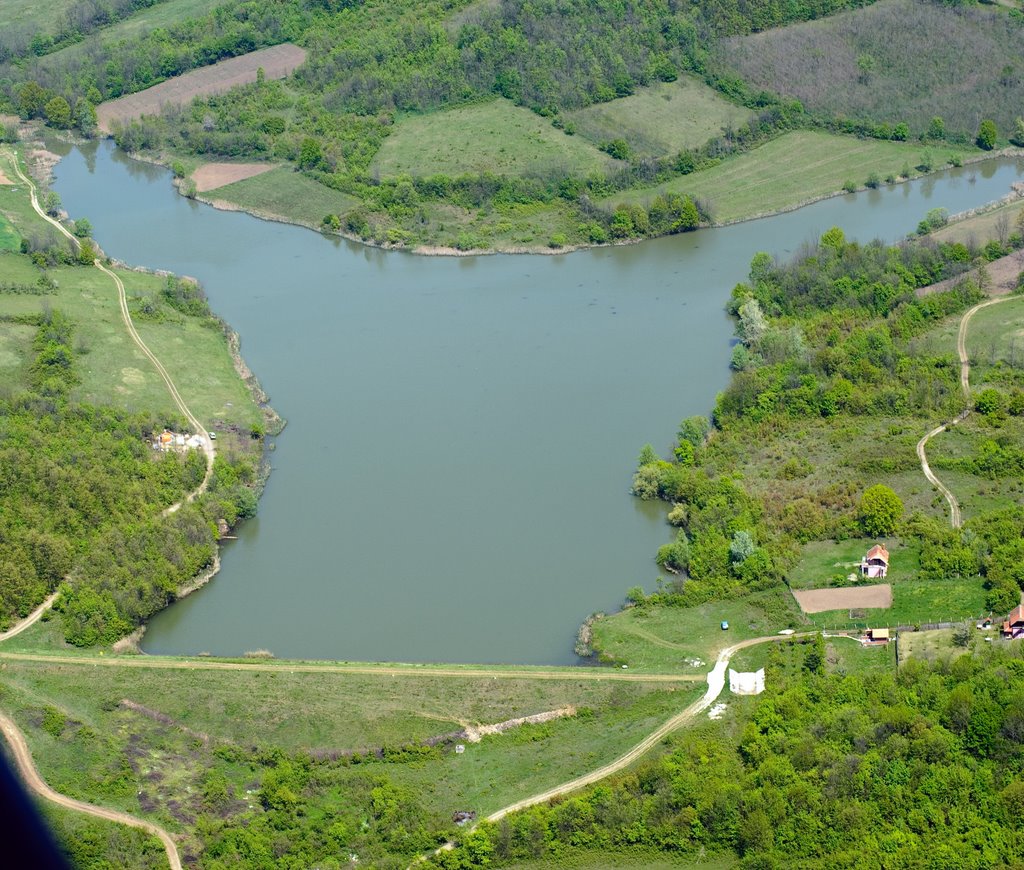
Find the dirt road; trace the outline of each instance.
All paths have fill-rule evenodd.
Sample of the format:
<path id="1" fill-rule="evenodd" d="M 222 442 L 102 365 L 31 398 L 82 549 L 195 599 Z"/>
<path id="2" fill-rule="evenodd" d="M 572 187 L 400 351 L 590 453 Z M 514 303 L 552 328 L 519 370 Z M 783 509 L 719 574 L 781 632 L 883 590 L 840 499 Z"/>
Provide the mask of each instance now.
<path id="1" fill-rule="evenodd" d="M 780 641 L 809 635 L 815 632 L 806 632 L 798 634 L 785 636 L 774 635 L 743 641 L 721 651 L 714 668 L 707 676 L 708 689 L 702 697 L 668 720 L 619 758 L 595 770 L 560 785 L 516 802 L 489 815 L 486 821 L 495 822 L 509 814 L 550 800 L 596 782 L 625 768 L 640 758 L 669 734 L 692 721 L 702 712 L 711 706 L 723 691 L 729 662 L 733 655 L 740 650 L 762 643 Z"/>
<path id="2" fill-rule="evenodd" d="M 159 656 L 97 656 L 91 655 L 69 656 L 34 653 L 0 652 L 0 661 L 36 662 L 53 664 L 170 670 L 201 670 L 309 673 L 341 673 L 411 677 L 451 677 L 577 681 L 612 681 L 654 683 L 703 682 L 701 675 L 656 673 L 649 674 L 599 668 L 584 668 L 537 670 L 522 670 L 498 668 L 459 668 L 434 665 L 360 664 L 300 662 L 234 662 L 202 658 L 194 660 L 169 659 Z"/>
<path id="3" fill-rule="evenodd" d="M 59 593 L 55 592 L 49 596 L 30 614 L 6 631 L 0 633 L 0 643 L 18 635 L 37 622 L 42 616 L 54 603 Z"/>
<path id="4" fill-rule="evenodd" d="M 119 811 L 89 804 L 56 792 L 45 783 L 35 766 L 27 742 L 17 725 L 6 715 L 0 713 L 0 730 L 10 747 L 17 768 L 27 787 L 43 798 L 57 805 L 96 817 L 143 830 L 161 840 L 166 852 L 171 870 L 183 870 L 176 844 L 167 831 L 152 823 Z"/>
<path id="5" fill-rule="evenodd" d="M 960 322 L 957 339 L 957 351 L 960 363 L 960 382 L 965 402 L 965 409 L 958 416 L 948 423 L 940 425 L 924 435 L 918 443 L 916 449 L 923 474 L 944 496 L 950 507 L 950 520 L 953 528 L 960 528 L 962 524 L 962 512 L 958 501 L 950 489 L 944 485 L 931 469 L 927 459 L 926 448 L 929 441 L 949 428 L 965 420 L 973 410 L 970 389 L 970 361 L 966 346 L 969 323 L 977 311 L 1014 297 L 1008 296 L 1001 296 L 978 303 L 966 312 Z"/>

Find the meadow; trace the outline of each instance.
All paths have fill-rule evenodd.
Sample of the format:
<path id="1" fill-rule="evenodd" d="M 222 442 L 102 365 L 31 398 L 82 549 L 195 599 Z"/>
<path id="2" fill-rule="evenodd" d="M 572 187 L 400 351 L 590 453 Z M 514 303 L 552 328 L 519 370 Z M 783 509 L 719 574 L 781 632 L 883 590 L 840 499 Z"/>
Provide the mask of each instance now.
<path id="1" fill-rule="evenodd" d="M 957 6 L 907 0 L 883 0 L 870 6 L 809 22 L 725 41 L 720 47 L 718 62 L 754 85 L 801 101 L 807 109 L 830 116 L 909 125 L 911 136 L 925 133 L 933 117 L 942 117 L 946 131 L 973 139 L 981 119 L 992 118 L 1004 134 L 1011 132 L 1024 98 L 1024 73 L 1019 62 L 1024 50 L 1024 31 L 1007 10 L 982 6 Z"/>
<path id="2" fill-rule="evenodd" d="M 714 221 L 721 224 L 783 211 L 820 198 L 840 193 L 846 183 L 861 189 L 872 174 L 880 178 L 918 175 L 925 149 L 923 145 L 834 135 L 818 131 L 798 131 L 783 135 L 747 153 L 725 160 L 712 168 L 676 178 L 655 187 L 632 190 L 606 198 L 601 204 L 612 208 L 622 203 L 649 204 L 658 194 L 673 192 L 704 198 L 710 204 Z M 932 149 L 940 164 L 951 153 L 965 154 L 963 150 L 947 146 L 940 150 Z"/>
<path id="3" fill-rule="evenodd" d="M 705 674 L 713 667 L 715 659 L 721 650 L 741 640 L 771 635 L 789 627 L 800 631 L 809 626 L 787 590 L 779 588 L 731 600 L 713 601 L 694 607 L 632 607 L 593 622 L 593 647 L 601 659 L 617 664 L 626 664 L 630 670 Z M 721 628 L 722 620 L 729 623 L 727 631 Z"/>
<path id="4" fill-rule="evenodd" d="M 554 128 L 549 121 L 503 98 L 428 114 L 400 116 L 371 165 L 371 171 L 384 178 L 400 175 L 427 176 L 439 174 L 485 173 L 527 175 L 584 175 L 609 168 L 615 162 L 581 137 L 570 136 Z"/>
<path id="5" fill-rule="evenodd" d="M 279 167 L 257 176 L 233 183 L 205 192 L 201 198 L 219 205 L 228 204 L 262 217 L 277 218 L 309 227 L 319 227 L 327 214 L 342 214 L 357 204 L 356 198 L 331 189 L 296 172 L 291 167 Z"/>
<path id="6" fill-rule="evenodd" d="M 673 155 L 684 149 L 699 147 L 722 132 L 723 128 L 737 128 L 753 115 L 750 110 L 729 102 L 701 81 L 688 76 L 683 76 L 674 82 L 662 82 L 640 89 L 633 95 L 565 113 L 565 121 L 574 125 L 577 135 L 587 139 L 596 145 L 619 138 L 625 139 L 635 157 L 656 157 Z"/>

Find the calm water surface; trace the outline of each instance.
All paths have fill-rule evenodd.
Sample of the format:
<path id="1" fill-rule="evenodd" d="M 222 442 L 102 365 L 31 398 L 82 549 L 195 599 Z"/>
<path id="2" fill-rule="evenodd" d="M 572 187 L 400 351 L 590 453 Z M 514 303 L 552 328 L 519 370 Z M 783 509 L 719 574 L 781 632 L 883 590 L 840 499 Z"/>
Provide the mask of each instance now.
<path id="1" fill-rule="evenodd" d="M 173 193 L 168 172 L 128 160 L 106 144 L 70 151 L 57 168 L 55 187 L 72 217 L 88 216 L 105 251 L 128 262 L 194 276 L 203 281 L 214 309 L 242 335 L 244 355 L 289 424 L 271 454 L 274 470 L 255 518 L 223 550 L 223 569 L 213 583 L 154 618 L 143 644 L 148 652 L 236 654 L 264 647 L 279 656 L 371 660 L 569 663 L 576 626 L 593 610 L 617 608 L 630 585 L 654 586 L 653 552 L 670 537 L 662 508 L 629 497 L 629 481 L 639 448 L 649 440 L 667 453 L 679 419 L 708 410 L 727 381 L 732 327 L 722 307 L 759 249 L 786 256 L 834 224 L 859 239 L 895 238 L 911 230 L 928 209 L 939 205 L 955 212 L 1003 195 L 1022 172 L 1016 161 L 996 161 L 897 187 L 834 199 L 779 217 L 631 246 L 557 256 L 498 256 L 452 259 L 388 253 L 189 202 Z"/>

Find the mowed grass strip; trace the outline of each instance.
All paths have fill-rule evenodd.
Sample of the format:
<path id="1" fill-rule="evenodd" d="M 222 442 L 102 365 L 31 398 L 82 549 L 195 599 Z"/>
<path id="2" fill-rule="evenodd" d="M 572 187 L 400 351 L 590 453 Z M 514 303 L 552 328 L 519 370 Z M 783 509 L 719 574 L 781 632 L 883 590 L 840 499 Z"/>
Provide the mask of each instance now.
<path id="1" fill-rule="evenodd" d="M 575 125 L 577 134 L 596 144 L 622 137 L 629 143 L 635 156 L 652 157 L 674 154 L 686 148 L 696 148 L 721 133 L 724 127 L 738 127 L 753 114 L 750 110 L 727 101 L 705 84 L 685 75 L 675 82 L 659 83 L 639 90 L 633 95 L 564 114 L 565 120 Z"/>
<path id="2" fill-rule="evenodd" d="M 13 681 L 30 693 L 59 693 L 67 711 L 88 721 L 96 716 L 100 704 L 125 698 L 170 717 L 181 726 L 202 732 L 214 739 L 243 744 L 269 743 L 288 750 L 310 749 L 357 750 L 417 741 L 460 729 L 461 723 L 488 724 L 568 706 L 602 706 L 613 696 L 632 701 L 658 689 L 658 684 L 625 684 L 567 679 L 563 681 L 421 676 L 413 680 L 387 675 L 291 672 L 286 668 L 264 671 L 154 670 L 129 668 L 96 668 L 91 666 L 32 662 L 18 662 Z"/>
<path id="3" fill-rule="evenodd" d="M 372 169 L 385 178 L 399 175 L 428 176 L 436 174 L 458 175 L 463 173 L 528 174 L 551 173 L 583 175 L 592 171 L 601 171 L 616 162 L 582 138 L 568 135 L 554 128 L 549 121 L 504 99 L 423 115 L 412 115 L 401 118 L 377 154 Z"/>
<path id="4" fill-rule="evenodd" d="M 882 178 L 909 170 L 913 175 L 925 149 L 919 144 L 860 139 L 814 131 L 796 131 L 777 138 L 748 153 L 729 159 L 710 169 L 677 178 L 658 186 L 615 195 L 602 201 L 604 205 L 613 207 L 622 202 L 648 203 L 657 195 L 669 191 L 705 197 L 711 204 L 716 223 L 725 223 L 774 213 L 840 192 L 848 180 L 861 187 L 872 173 Z M 956 150 L 946 147 L 941 155 Z"/>
<path id="5" fill-rule="evenodd" d="M 331 189 L 296 172 L 288 167 L 279 167 L 262 174 L 208 191 L 203 197 L 222 207 L 228 205 L 243 209 L 261 217 L 282 219 L 307 226 L 318 227 L 326 215 L 344 213 L 359 203 L 355 198 Z"/>

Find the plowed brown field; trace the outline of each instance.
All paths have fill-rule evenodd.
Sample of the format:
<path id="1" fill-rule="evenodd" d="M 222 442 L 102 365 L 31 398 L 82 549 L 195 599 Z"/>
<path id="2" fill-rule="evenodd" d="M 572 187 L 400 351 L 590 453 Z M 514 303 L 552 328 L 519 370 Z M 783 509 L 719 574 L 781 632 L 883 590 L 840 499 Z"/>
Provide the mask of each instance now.
<path id="1" fill-rule="evenodd" d="M 100 130 L 109 134 L 112 122 L 122 122 L 149 114 L 157 114 L 165 104 L 180 105 L 189 103 L 194 97 L 222 93 L 238 85 L 256 82 L 258 68 L 262 67 L 267 79 L 282 79 L 305 61 L 307 51 L 292 44 L 286 43 L 226 60 L 210 66 L 188 72 L 140 92 L 103 103 L 96 109 Z"/>

